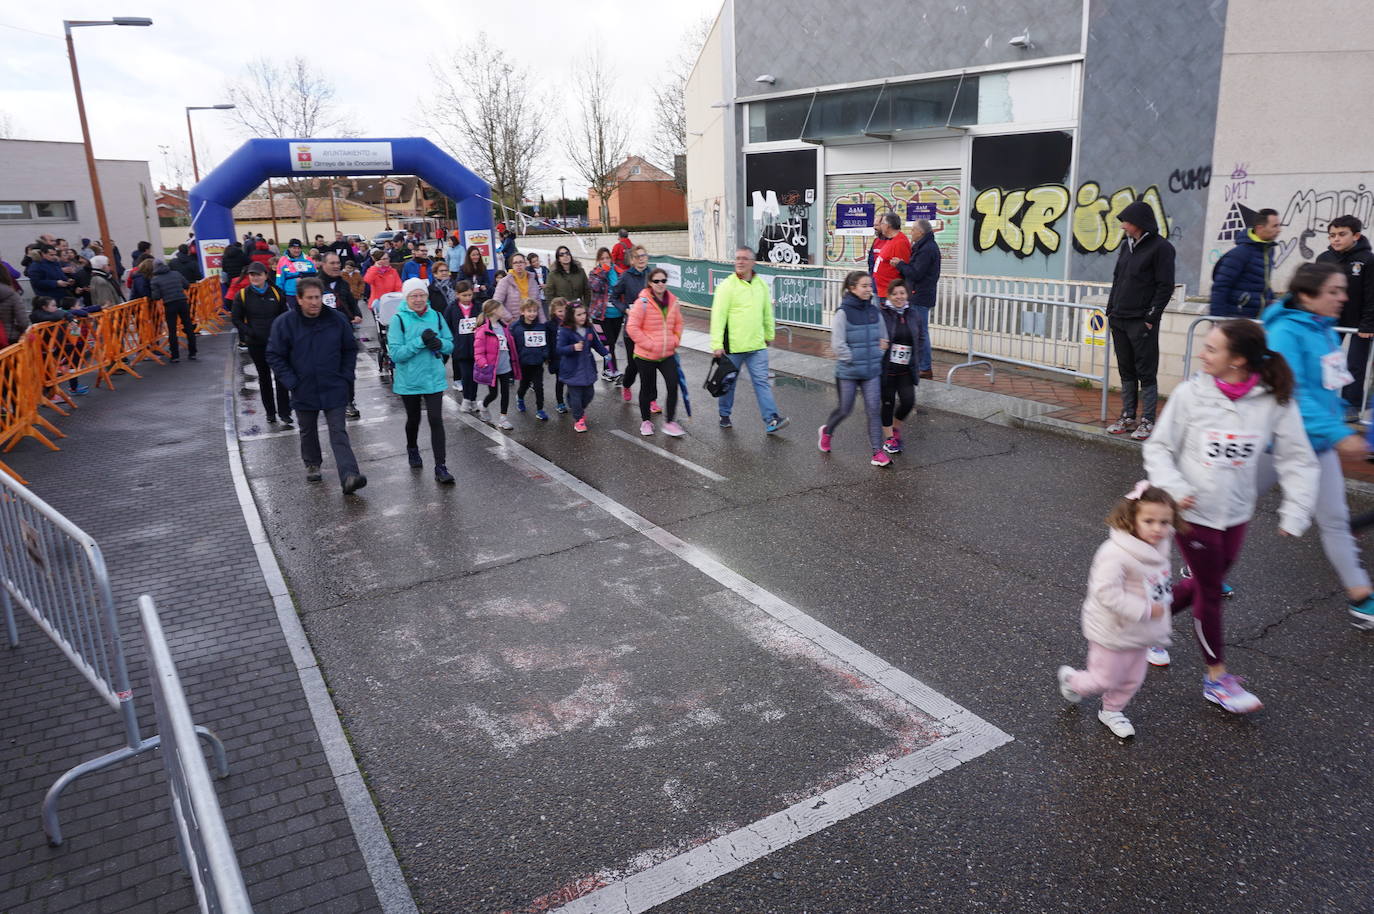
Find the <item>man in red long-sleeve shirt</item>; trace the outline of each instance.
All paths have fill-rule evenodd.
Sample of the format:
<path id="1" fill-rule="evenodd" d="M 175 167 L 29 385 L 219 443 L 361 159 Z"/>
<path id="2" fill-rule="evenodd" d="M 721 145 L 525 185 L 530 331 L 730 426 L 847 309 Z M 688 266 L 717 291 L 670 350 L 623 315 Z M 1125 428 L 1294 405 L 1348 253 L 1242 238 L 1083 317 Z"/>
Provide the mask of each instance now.
<path id="1" fill-rule="evenodd" d="M 889 283 L 902 277 L 893 261 L 894 258 L 901 261 L 909 260 L 911 255 L 910 241 L 901 230 L 901 220 L 897 214 L 890 212 L 882 215 L 877 222 L 877 236 L 870 252 L 874 291 L 880 303 L 885 302 Z"/>

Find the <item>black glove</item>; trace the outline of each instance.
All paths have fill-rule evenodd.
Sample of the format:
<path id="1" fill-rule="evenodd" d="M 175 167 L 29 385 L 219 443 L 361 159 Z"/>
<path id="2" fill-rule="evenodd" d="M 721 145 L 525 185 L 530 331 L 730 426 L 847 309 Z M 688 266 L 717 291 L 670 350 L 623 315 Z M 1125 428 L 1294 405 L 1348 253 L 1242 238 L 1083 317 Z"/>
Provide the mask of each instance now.
<path id="1" fill-rule="evenodd" d="M 441 346 L 441 338 L 431 329 L 425 329 L 421 335 L 421 339 L 424 345 L 430 350 L 436 352 L 440 350 Z"/>

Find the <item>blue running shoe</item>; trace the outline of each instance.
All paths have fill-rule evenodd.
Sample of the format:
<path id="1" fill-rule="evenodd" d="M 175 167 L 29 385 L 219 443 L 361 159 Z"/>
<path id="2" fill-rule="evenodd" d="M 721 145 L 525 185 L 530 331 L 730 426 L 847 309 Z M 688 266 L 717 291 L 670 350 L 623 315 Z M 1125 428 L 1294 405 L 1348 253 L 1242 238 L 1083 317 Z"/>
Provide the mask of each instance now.
<path id="1" fill-rule="evenodd" d="M 549 420 L 549 416 L 545 410 L 540 409 L 536 411 L 535 416 L 538 420 L 545 421 Z"/>
<path id="2" fill-rule="evenodd" d="M 1369 631 L 1374 629 L 1374 593 L 1358 603 L 1352 603 L 1348 604 L 1349 611 L 1352 617 L 1352 624 L 1358 629 Z"/>
<path id="3" fill-rule="evenodd" d="M 518 411 L 522 413 L 526 412 L 526 406 L 525 402 L 523 398 L 517 398 L 517 407 Z"/>
<path id="4" fill-rule="evenodd" d="M 557 412 L 561 414 L 565 414 L 568 412 L 568 408 L 566 404 L 562 402 L 556 403 L 556 408 Z"/>

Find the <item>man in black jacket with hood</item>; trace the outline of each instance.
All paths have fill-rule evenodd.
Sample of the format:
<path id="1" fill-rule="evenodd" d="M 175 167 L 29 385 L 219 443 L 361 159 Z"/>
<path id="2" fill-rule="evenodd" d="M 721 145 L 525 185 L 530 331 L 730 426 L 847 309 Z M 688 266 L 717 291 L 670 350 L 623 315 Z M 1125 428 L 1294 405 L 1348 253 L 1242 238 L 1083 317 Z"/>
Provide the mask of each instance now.
<path id="1" fill-rule="evenodd" d="M 1120 418 L 1106 429 L 1111 435 L 1131 434 L 1132 439 L 1144 441 L 1151 434 L 1156 416 L 1157 398 L 1158 341 L 1160 321 L 1173 292 L 1175 280 L 1175 249 L 1160 235 L 1154 212 L 1148 204 L 1137 200 L 1125 207 L 1118 217 L 1126 236 L 1121 245 L 1106 310 L 1121 381 L 1122 411 Z M 1137 422 L 1137 390 L 1140 402 L 1140 416 Z"/>
<path id="2" fill-rule="evenodd" d="M 1329 249 L 1317 256 L 1316 261 L 1336 264 L 1345 272 L 1347 279 L 1347 298 L 1340 320 L 1340 326 L 1355 328 L 1358 332 L 1350 336 L 1347 366 L 1354 380 L 1342 390 L 1342 397 L 1346 404 L 1346 422 L 1358 421 L 1363 396 L 1366 367 L 1374 337 L 1374 255 L 1369 240 L 1362 235 L 1363 223 L 1354 215 L 1342 215 L 1331 220 L 1328 227 Z"/>

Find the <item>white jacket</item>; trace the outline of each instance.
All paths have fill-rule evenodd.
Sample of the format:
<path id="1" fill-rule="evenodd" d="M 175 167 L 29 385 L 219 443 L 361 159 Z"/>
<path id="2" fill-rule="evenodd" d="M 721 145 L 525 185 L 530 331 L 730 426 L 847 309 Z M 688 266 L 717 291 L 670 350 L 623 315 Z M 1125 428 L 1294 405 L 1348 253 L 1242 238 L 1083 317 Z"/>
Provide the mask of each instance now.
<path id="1" fill-rule="evenodd" d="M 1097 550 L 1090 571 L 1087 595 L 1082 606 L 1082 631 L 1087 640 L 1113 650 L 1134 649 L 1167 644 L 1170 640 L 1172 593 L 1170 555 L 1172 539 L 1168 537 L 1157 546 L 1153 546 L 1123 531 L 1112 528 L 1107 541 Z M 1151 604 L 1164 605 L 1165 610 L 1159 619 L 1151 619 Z"/>
<path id="2" fill-rule="evenodd" d="M 1199 373 L 1175 389 L 1144 448 L 1145 471 L 1152 484 L 1164 488 L 1176 501 L 1193 496 L 1196 506 L 1182 512 L 1185 521 L 1216 529 L 1226 529 L 1252 520 L 1257 495 L 1257 470 L 1260 454 L 1271 446 L 1284 497 L 1280 509 L 1280 528 L 1293 536 L 1300 536 L 1309 526 L 1314 510 L 1320 469 L 1306 433 L 1295 398 L 1282 406 L 1261 382 L 1235 402 L 1222 393 L 1211 376 Z"/>

